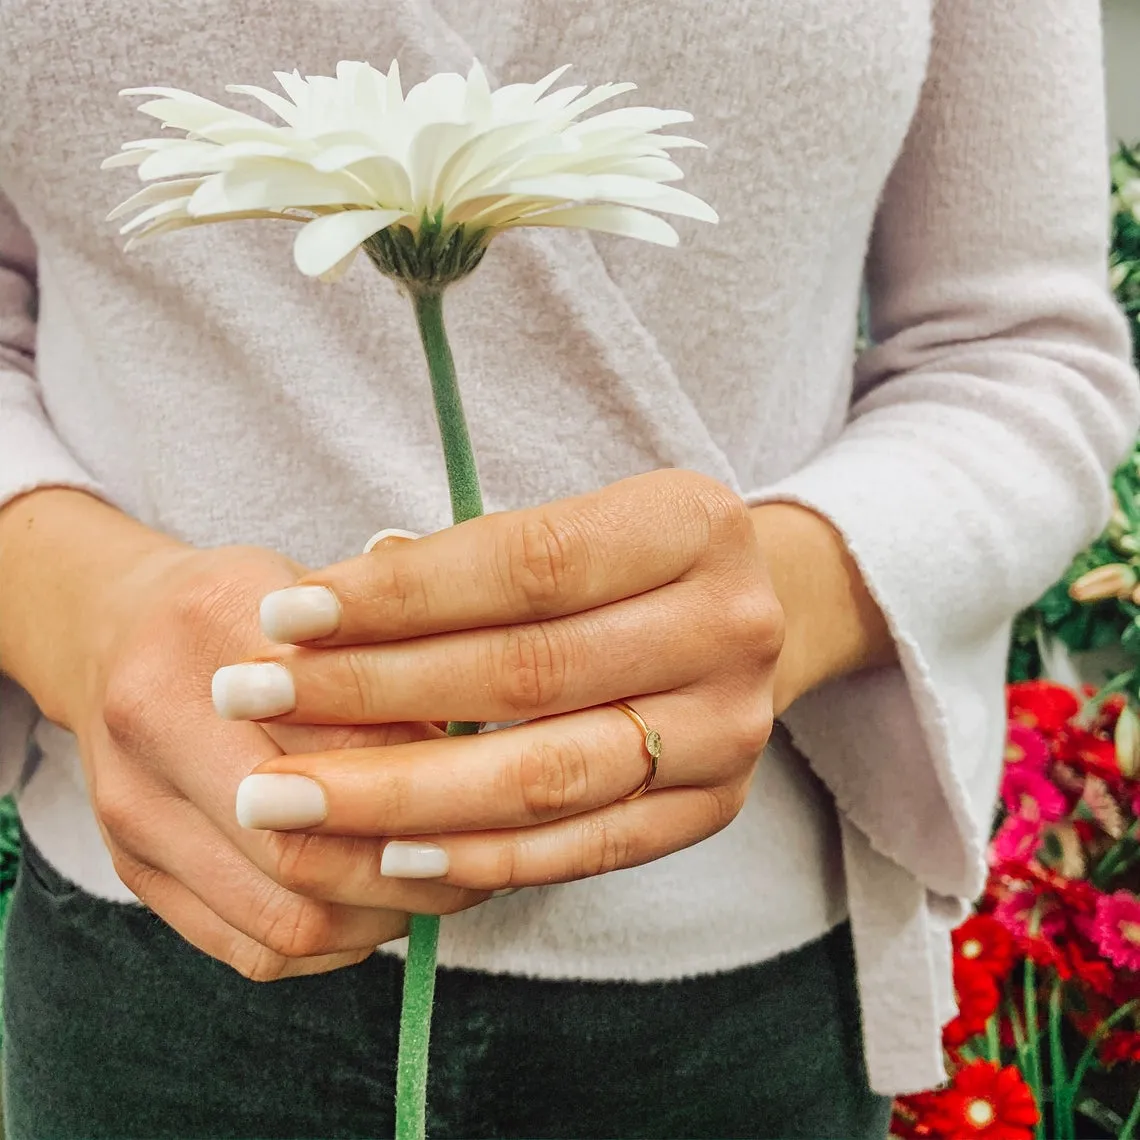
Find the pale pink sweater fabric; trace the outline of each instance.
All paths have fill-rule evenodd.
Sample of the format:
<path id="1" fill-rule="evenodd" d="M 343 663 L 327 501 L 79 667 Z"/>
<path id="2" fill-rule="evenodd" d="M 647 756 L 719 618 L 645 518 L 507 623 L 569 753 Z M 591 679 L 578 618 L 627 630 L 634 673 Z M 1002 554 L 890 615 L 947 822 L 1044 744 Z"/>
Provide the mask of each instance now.
<path id="1" fill-rule="evenodd" d="M 130 190 L 130 175 L 96 167 L 143 126 L 117 89 L 161 82 L 219 97 L 226 82 L 265 82 L 275 67 L 327 73 L 341 57 L 400 62 L 409 80 L 480 58 L 499 82 L 534 78 L 569 59 L 583 82 L 634 78 L 646 103 L 692 109 L 708 152 L 686 152 L 687 185 L 722 212 L 719 227 L 685 226 L 681 251 L 562 232 L 514 234 L 498 240 L 477 275 L 450 295 L 450 324 L 489 508 L 521 508 L 665 465 L 702 469 L 756 501 L 797 500 L 827 515 L 845 535 L 897 637 L 901 664 L 830 684 L 789 711 L 740 819 L 711 841 L 648 867 L 501 899 L 444 923 L 444 963 L 551 977 L 668 978 L 759 962 L 803 943 L 849 915 L 855 934 L 871 1081 L 885 1093 L 928 1086 L 942 1075 L 937 1027 L 951 1014 L 948 931 L 978 890 L 1003 738 L 1002 671 L 1011 616 L 1052 580 L 1107 516 L 1106 476 L 1133 436 L 1140 415 L 1125 326 L 1105 289 L 1106 187 L 1100 32 L 1094 0 L 624 0 L 392 0 L 387 4 L 166 0 L 148 5 L 7 0 L 0 9 L 0 189 L 0 500 L 52 483 L 91 489 L 147 523 L 198 544 L 263 543 L 316 566 L 351 554 L 382 525 L 428 530 L 447 525 L 447 492 L 420 350 L 405 302 L 363 263 L 336 288 L 300 278 L 290 264 L 291 228 L 259 223 L 174 235 L 125 256 L 104 214 Z M 26 697 L 4 681 L 0 722 L 6 787 L 18 782 L 28 831 L 64 873 L 95 893 L 124 900 L 85 798 L 73 738 L 38 720 Z M 864 264 L 877 347 L 851 365 Z M 23 762 L 33 730 L 43 755 L 33 772 Z"/>

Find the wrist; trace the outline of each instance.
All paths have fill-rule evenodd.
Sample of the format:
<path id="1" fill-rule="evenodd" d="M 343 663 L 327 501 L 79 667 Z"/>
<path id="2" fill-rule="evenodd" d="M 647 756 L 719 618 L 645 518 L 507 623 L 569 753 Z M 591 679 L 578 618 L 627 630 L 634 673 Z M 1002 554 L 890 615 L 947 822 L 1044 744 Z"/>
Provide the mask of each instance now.
<path id="1" fill-rule="evenodd" d="M 785 613 L 785 637 L 774 680 L 774 704 L 777 717 L 801 696 L 828 681 L 895 660 L 896 647 L 884 617 L 839 533 L 819 514 L 793 503 L 777 502 L 750 508 L 761 549 L 767 562 L 773 589 Z"/>
<path id="2" fill-rule="evenodd" d="M 155 556 L 186 550 L 182 544 L 145 526 L 84 491 L 48 487 L 19 497 L 0 510 L 0 669 L 26 688 L 48 718 L 68 728 L 74 727 L 98 682 L 101 660 L 113 640 L 114 630 L 130 610 L 135 570 Z"/>

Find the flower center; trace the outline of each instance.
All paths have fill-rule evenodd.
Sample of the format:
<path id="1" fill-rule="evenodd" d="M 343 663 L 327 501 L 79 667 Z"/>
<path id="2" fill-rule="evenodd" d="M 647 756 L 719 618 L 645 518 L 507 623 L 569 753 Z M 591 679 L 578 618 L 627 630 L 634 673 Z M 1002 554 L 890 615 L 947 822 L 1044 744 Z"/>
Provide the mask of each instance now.
<path id="1" fill-rule="evenodd" d="M 449 284 L 466 276 L 476 268 L 484 254 L 491 235 L 486 229 L 467 229 L 460 225 L 441 226 L 439 221 L 425 216 L 415 233 L 404 225 L 393 225 L 362 242 L 362 249 L 381 272 L 402 282 L 410 289 L 437 292 Z"/>
<path id="2" fill-rule="evenodd" d="M 974 959 L 980 956 L 982 949 L 982 945 L 977 939 L 972 939 L 963 943 L 960 951 L 961 957 L 968 959 Z"/>
<path id="3" fill-rule="evenodd" d="M 995 1112 L 991 1103 L 983 1099 L 976 1099 L 969 1102 L 964 1115 L 969 1123 L 976 1128 L 983 1128 L 992 1123 L 995 1117 Z"/>
<path id="4" fill-rule="evenodd" d="M 1119 931 L 1127 941 L 1140 946 L 1140 923 L 1130 922 L 1120 922 Z"/>
<path id="5" fill-rule="evenodd" d="M 1026 755 L 1024 748 L 1016 744 L 1010 743 L 1006 745 L 1005 754 L 1005 760 L 1009 763 L 1017 763 L 1023 761 Z"/>

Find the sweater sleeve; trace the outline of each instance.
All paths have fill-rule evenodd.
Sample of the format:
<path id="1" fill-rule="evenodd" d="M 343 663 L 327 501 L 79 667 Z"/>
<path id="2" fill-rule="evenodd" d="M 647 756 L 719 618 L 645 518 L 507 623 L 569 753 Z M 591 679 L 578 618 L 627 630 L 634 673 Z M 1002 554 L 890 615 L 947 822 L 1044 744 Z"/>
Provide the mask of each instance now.
<path id="1" fill-rule="evenodd" d="M 843 537 L 894 633 L 900 664 L 832 682 L 798 701 L 783 718 L 797 745 L 835 795 L 839 808 L 875 848 L 939 895 L 970 899 L 984 886 L 984 851 L 996 794 L 1005 724 L 1003 682 L 1011 618 L 1045 589 L 1107 519 L 1109 474 L 1135 436 L 1140 410 L 1127 330 L 1107 287 L 1108 183 L 1099 15 L 1094 0 L 936 0 L 927 78 L 910 130 L 881 198 L 867 266 L 873 348 L 858 360 L 849 418 L 839 436 L 799 471 L 748 495 L 749 502 L 794 501 L 826 517 Z"/>
<path id="2" fill-rule="evenodd" d="M 95 481 L 78 463 L 54 432 L 49 416 L 42 402 L 35 376 L 34 357 L 36 330 L 36 252 L 32 239 L 7 198 L 0 194 L 0 508 L 23 493 L 43 486 L 67 486 L 100 493 Z M 29 734 L 39 713 L 28 695 L 8 678 L 0 674 L 0 795 L 13 789 L 23 767 Z"/>

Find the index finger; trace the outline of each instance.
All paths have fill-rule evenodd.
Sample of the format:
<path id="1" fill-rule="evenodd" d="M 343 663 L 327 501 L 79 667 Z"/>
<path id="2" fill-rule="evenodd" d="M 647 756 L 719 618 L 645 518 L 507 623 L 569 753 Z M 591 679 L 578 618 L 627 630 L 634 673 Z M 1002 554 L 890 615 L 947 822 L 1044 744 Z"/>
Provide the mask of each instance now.
<path id="1" fill-rule="evenodd" d="M 270 594 L 262 604 L 262 627 L 271 640 L 326 645 L 347 645 L 402 640 L 426 635 L 560 617 L 595 608 L 666 585 L 689 571 L 707 548 L 715 510 L 732 510 L 732 493 L 710 479 L 686 472 L 662 471 L 627 479 L 598 491 L 534 508 L 485 516 L 413 541 L 381 544 L 375 551 L 303 576 L 296 586 Z"/>

